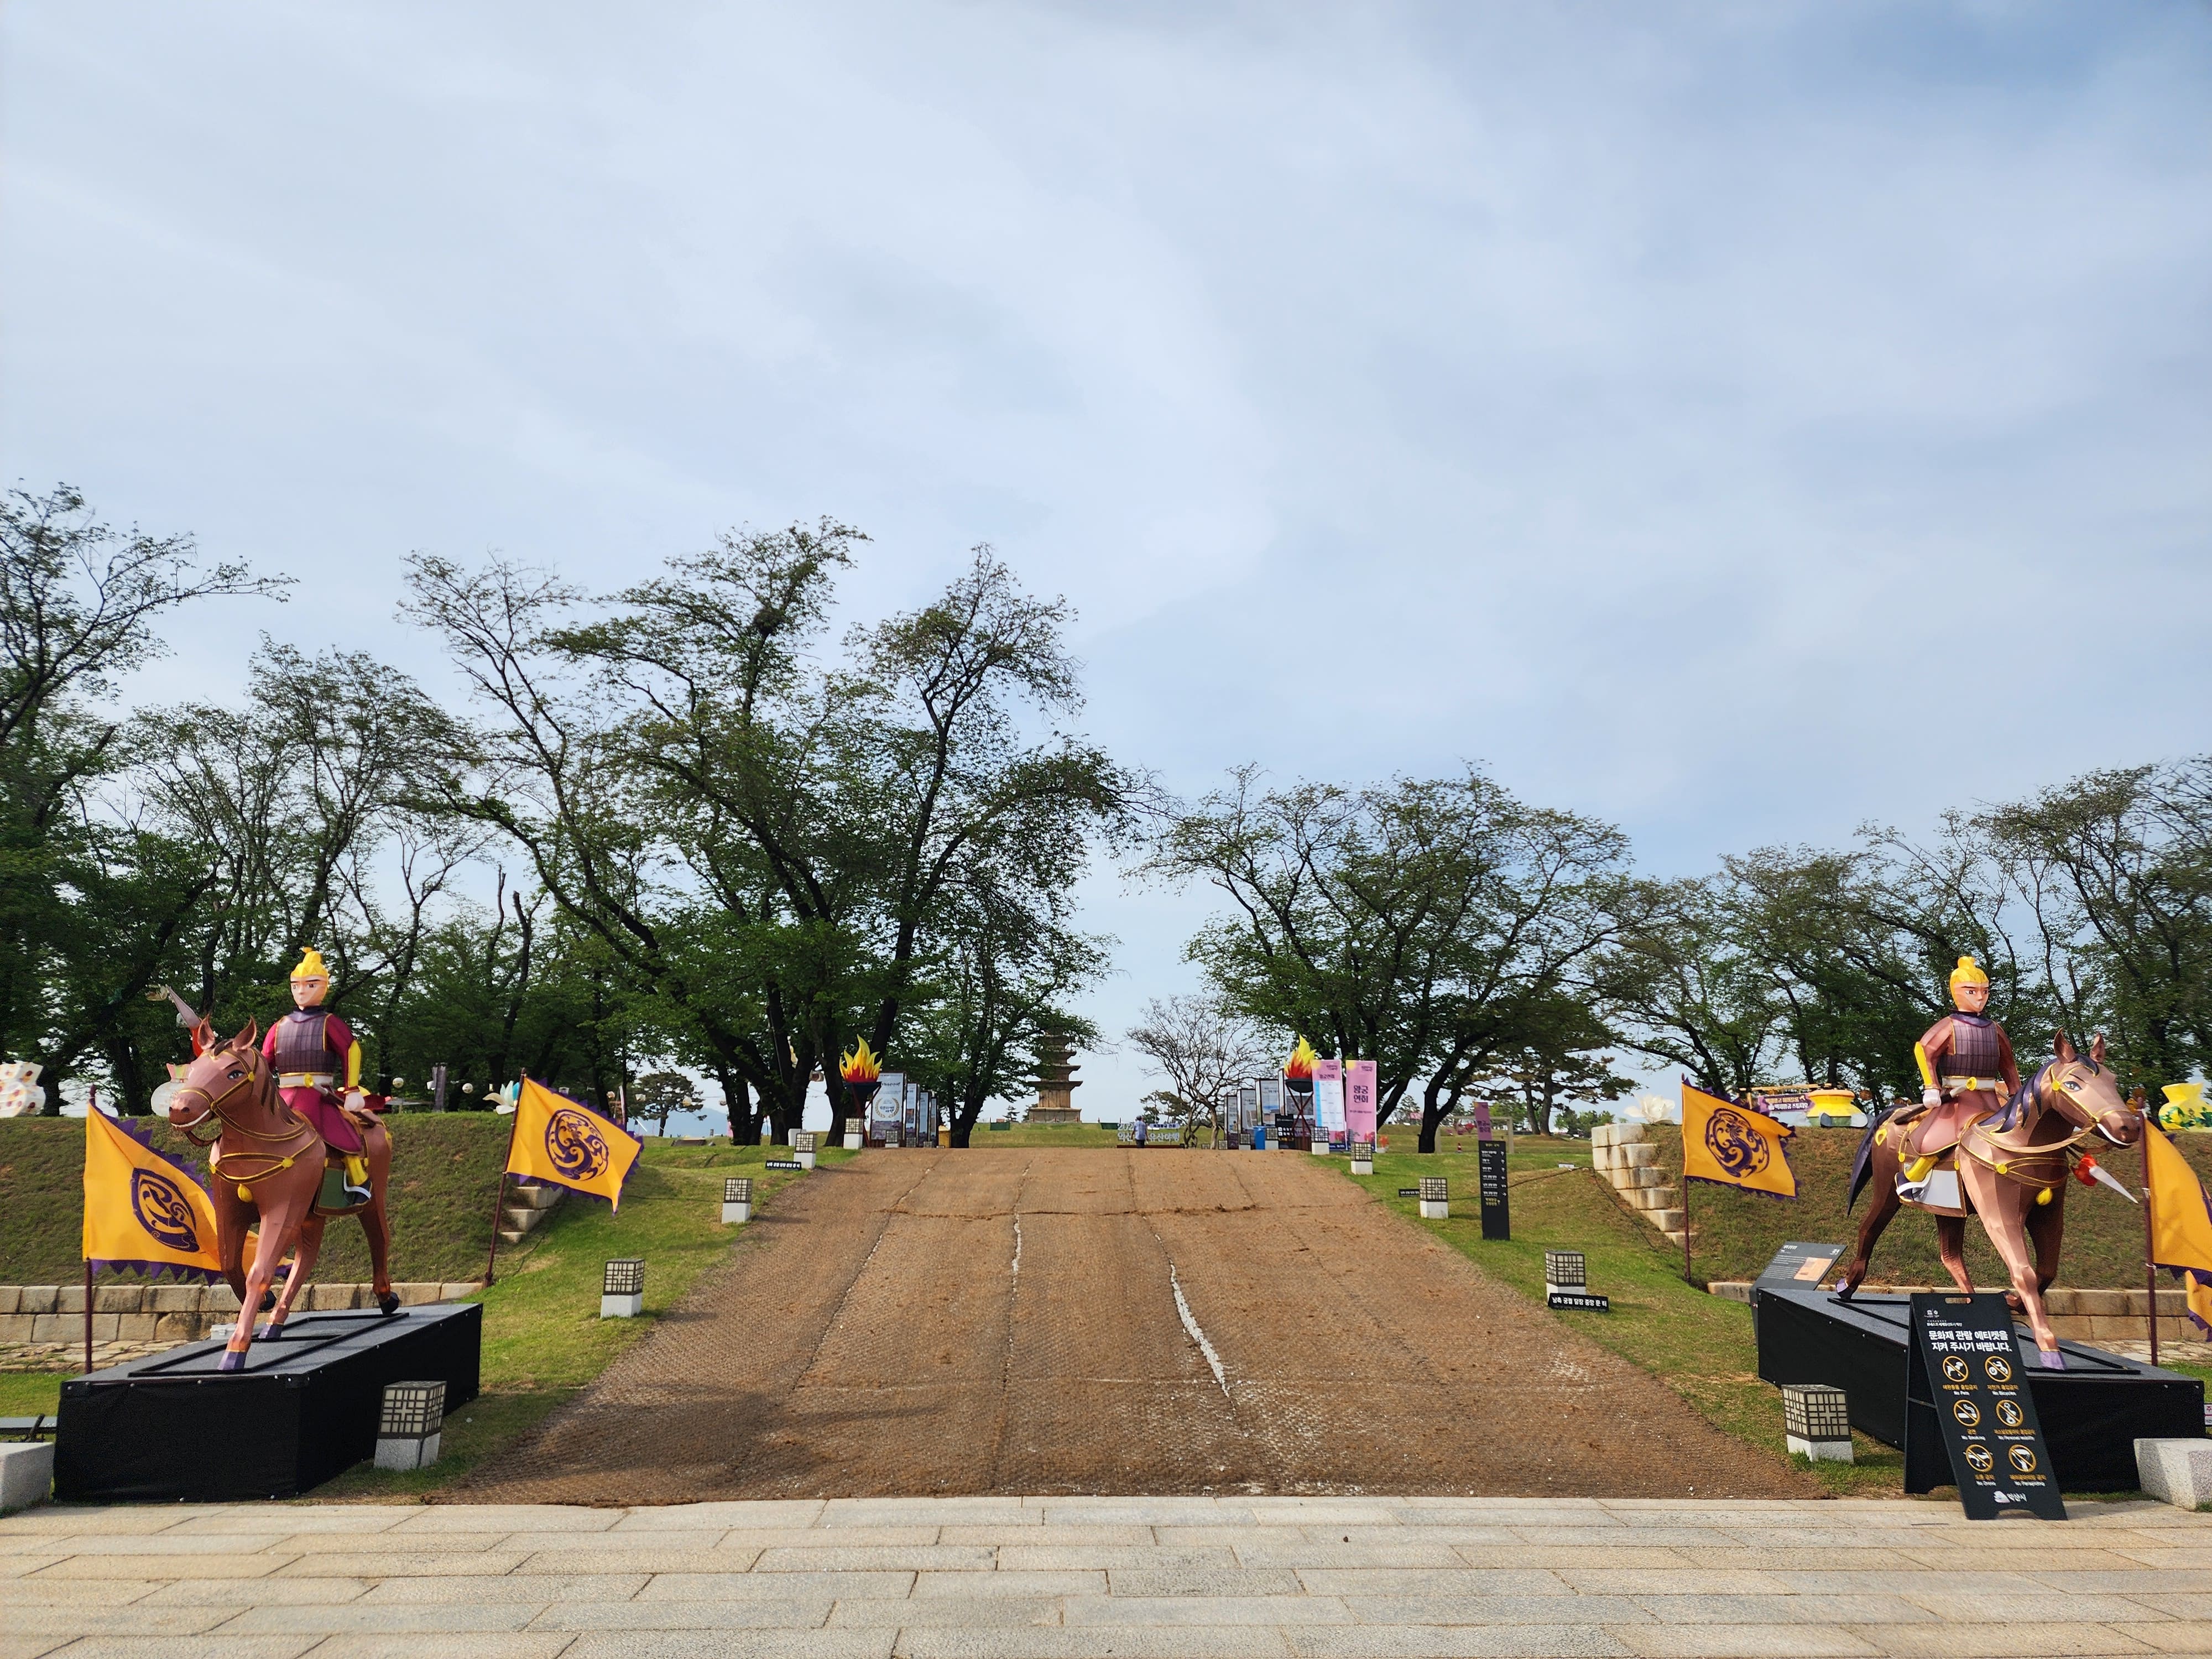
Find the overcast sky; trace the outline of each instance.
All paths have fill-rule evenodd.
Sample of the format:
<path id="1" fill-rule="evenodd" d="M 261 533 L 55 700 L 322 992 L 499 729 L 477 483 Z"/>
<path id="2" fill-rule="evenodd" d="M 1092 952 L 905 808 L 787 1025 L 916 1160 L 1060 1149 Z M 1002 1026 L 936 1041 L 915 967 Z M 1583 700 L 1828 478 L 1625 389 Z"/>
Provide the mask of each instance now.
<path id="1" fill-rule="evenodd" d="M 307 579 L 299 603 L 262 607 L 142 678 L 137 696 L 226 695 L 254 629 L 374 651 L 446 690 L 443 665 L 392 616 L 404 554 L 511 552 L 605 587 L 728 526 L 836 515 L 874 538 L 847 600 L 864 617 L 925 598 L 980 540 L 1079 609 L 1093 734 L 1187 793 L 1240 762 L 1349 781 L 1483 761 L 1515 791 L 1623 823 L 1647 866 L 1675 872 L 1765 842 L 1839 840 L 1868 817 L 1921 829 L 1945 806 L 2026 793 L 2087 769 L 2212 749 L 2204 648 L 2212 556 L 2212 11 L 2204 5 L 1073 6 L 131 5 L 13 0 L 0 14 L 0 442 L 9 481 L 77 483 L 109 514 Z M 1144 998 L 1190 984 L 1179 953 L 1205 900 L 1130 892 L 1102 872 L 1086 914 L 1124 943 L 1092 1014 L 1118 1030 Z M 1110 1116 L 1148 1085 L 1127 1057 L 1092 1059 L 1084 1105 Z"/>

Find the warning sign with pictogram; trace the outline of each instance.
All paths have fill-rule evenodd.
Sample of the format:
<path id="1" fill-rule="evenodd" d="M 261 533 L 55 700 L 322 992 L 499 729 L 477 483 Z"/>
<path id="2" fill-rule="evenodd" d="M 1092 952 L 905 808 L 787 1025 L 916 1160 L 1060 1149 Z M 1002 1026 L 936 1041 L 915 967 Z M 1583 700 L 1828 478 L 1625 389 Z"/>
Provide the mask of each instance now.
<path id="1" fill-rule="evenodd" d="M 1935 1441 L 1940 1439 L 1967 1518 L 1996 1518 L 2016 1514 L 2063 1521 L 2066 1515 L 2025 1377 L 2011 1316 L 2002 1294 L 1918 1293 L 1911 1297 L 1911 1333 L 1907 1353 L 1906 1490 L 1926 1491 L 1942 1482 Z"/>

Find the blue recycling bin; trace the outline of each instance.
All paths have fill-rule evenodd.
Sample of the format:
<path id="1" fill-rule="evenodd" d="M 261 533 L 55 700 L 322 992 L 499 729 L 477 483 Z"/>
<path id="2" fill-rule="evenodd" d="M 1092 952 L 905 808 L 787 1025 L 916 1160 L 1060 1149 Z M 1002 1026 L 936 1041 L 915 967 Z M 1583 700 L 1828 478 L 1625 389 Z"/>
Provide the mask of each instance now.
<path id="1" fill-rule="evenodd" d="M 1267 1131 L 1264 1125 L 1255 1124 L 1251 1130 L 1251 1146 L 1253 1150 L 1266 1150 L 1267 1143 L 1266 1139 Z"/>

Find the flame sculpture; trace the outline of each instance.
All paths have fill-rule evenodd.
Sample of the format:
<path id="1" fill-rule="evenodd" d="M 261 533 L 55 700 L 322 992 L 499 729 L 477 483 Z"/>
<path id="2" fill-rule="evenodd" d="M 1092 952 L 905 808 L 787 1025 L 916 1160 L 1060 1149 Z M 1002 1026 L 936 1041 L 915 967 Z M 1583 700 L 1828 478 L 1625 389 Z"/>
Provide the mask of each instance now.
<path id="1" fill-rule="evenodd" d="M 1307 1081 L 1312 1078 L 1317 1054 L 1306 1040 L 1301 1035 L 1297 1039 L 1292 1053 L 1284 1069 L 1285 1079 Z"/>
<path id="2" fill-rule="evenodd" d="M 854 1049 L 841 1056 L 840 1076 L 849 1084 L 873 1083 L 879 1080 L 881 1073 L 880 1060 L 872 1054 L 866 1037 L 856 1039 Z"/>

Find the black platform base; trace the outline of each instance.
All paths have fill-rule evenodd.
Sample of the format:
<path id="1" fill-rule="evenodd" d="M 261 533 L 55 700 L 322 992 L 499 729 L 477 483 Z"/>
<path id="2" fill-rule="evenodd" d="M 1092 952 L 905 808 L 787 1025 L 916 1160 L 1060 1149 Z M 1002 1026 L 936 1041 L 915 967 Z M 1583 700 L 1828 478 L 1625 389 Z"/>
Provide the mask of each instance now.
<path id="1" fill-rule="evenodd" d="M 253 1343 L 242 1371 L 222 1372 L 222 1341 L 199 1342 L 63 1382 L 55 1464 L 55 1495 L 60 1502 L 228 1501 L 297 1496 L 374 1454 L 383 1388 L 392 1382 L 444 1380 L 448 1412 L 474 1398 L 478 1389 L 483 1308 L 473 1304 L 408 1307 L 388 1317 L 373 1310 L 298 1314 L 276 1340 Z"/>
<path id="2" fill-rule="evenodd" d="M 1941 1447 L 1931 1407 L 1906 1402 L 1909 1304 L 1905 1297 L 1861 1295 L 1848 1302 L 1816 1289 L 1759 1286 L 1753 1302 L 1759 1377 L 1771 1383 L 1824 1382 L 1845 1389 L 1852 1427 L 1893 1447 L 1905 1447 L 1908 1409 L 1924 1415 L 1910 1437 L 1914 1449 Z M 2068 1370 L 2044 1370 L 2029 1333 L 2015 1326 L 2020 1374 L 2027 1379 L 2053 1466 L 2065 1491 L 2132 1491 L 2139 1484 L 2132 1441 L 2138 1437 L 2198 1437 L 2205 1432 L 2202 1382 L 2075 1342 L 2061 1343 Z M 1909 1459 L 1905 1490 L 1927 1491 L 1952 1480 L 1939 1449 L 1931 1460 Z"/>

